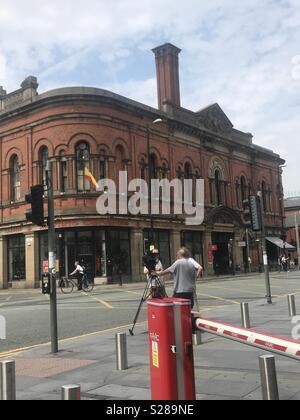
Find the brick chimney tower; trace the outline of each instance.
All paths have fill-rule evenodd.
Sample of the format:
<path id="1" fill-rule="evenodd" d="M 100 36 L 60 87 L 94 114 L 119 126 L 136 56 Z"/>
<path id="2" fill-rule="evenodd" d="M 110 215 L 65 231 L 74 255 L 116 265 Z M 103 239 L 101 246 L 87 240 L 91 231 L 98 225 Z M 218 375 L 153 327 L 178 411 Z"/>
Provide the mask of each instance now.
<path id="1" fill-rule="evenodd" d="M 179 107 L 181 106 L 180 95 L 179 70 L 179 55 L 181 50 L 175 46 L 169 43 L 167 43 L 152 50 L 155 55 L 156 61 L 157 74 L 158 90 L 158 105 L 160 110 L 163 110 L 163 106 L 164 102 L 169 102 Z"/>

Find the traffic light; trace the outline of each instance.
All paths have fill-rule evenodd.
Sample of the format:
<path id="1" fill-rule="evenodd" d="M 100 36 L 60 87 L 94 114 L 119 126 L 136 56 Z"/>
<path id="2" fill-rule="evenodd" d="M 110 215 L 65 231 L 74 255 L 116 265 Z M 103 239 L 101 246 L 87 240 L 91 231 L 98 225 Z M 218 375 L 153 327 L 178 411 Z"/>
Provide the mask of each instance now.
<path id="1" fill-rule="evenodd" d="M 31 209 L 26 211 L 26 219 L 34 224 L 38 225 L 39 226 L 43 226 L 45 225 L 44 220 L 44 186 L 42 185 L 36 185 L 38 186 L 33 186 L 25 197 L 26 202 L 30 204 L 31 204 Z"/>
<path id="2" fill-rule="evenodd" d="M 244 213 L 244 217 L 246 226 L 256 232 L 261 231 L 262 229 L 262 217 L 261 206 L 260 197 L 256 196 L 249 196 L 249 198 L 248 199 L 243 201 Z"/>

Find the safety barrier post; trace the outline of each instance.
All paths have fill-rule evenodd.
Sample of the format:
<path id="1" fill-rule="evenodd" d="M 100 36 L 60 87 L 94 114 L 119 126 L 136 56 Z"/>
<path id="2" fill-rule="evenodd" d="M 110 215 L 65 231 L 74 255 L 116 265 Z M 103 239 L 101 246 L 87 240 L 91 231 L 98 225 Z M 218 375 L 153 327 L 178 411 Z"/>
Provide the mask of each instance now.
<path id="1" fill-rule="evenodd" d="M 81 387 L 78 385 L 65 385 L 67 386 L 63 386 L 61 390 L 61 399 L 65 401 L 76 401 L 81 400 Z"/>
<path id="2" fill-rule="evenodd" d="M 267 355 L 259 357 L 259 362 L 261 378 L 262 386 L 263 400 L 271 401 L 272 400 L 279 400 L 279 395 L 276 370 L 275 357 L 271 355 Z"/>
<path id="3" fill-rule="evenodd" d="M 289 314 L 291 318 L 295 317 L 297 314 L 295 299 L 295 295 L 291 294 L 293 295 L 288 295 L 288 302 Z"/>
<path id="4" fill-rule="evenodd" d="M 120 333 L 116 334 L 116 352 L 117 370 L 119 371 L 123 371 L 128 369 L 127 347 L 127 338 L 126 333 Z"/>
<path id="5" fill-rule="evenodd" d="M 9 360 L 5 361 L 1 361 L 0 364 L 1 391 L 1 400 L 6 401 L 12 400 L 16 400 L 16 381 L 15 376 L 16 378 L 15 369 L 15 361 L 13 360 Z"/>
<path id="6" fill-rule="evenodd" d="M 242 320 L 242 324 L 243 328 L 247 329 L 251 328 L 250 317 L 249 308 L 249 304 L 247 303 L 241 303 L 241 308 Z"/>

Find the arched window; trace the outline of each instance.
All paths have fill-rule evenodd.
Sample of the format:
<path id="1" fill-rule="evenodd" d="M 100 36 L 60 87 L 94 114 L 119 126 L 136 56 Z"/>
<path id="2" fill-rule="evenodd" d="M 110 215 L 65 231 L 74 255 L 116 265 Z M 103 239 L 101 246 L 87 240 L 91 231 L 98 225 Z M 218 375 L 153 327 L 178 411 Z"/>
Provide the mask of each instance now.
<path id="1" fill-rule="evenodd" d="M 238 178 L 235 183 L 236 199 L 236 201 L 237 209 L 240 205 L 240 186 Z"/>
<path id="2" fill-rule="evenodd" d="M 242 176 L 241 179 L 241 201 L 242 201 L 241 205 L 244 203 L 242 202 L 248 198 L 248 189 L 246 180 L 244 176 Z"/>
<path id="3" fill-rule="evenodd" d="M 102 180 L 106 178 L 106 154 L 105 150 L 100 150 L 99 167 L 99 174 L 100 180 Z"/>
<path id="4" fill-rule="evenodd" d="M 158 177 L 157 159 L 155 155 L 155 154 L 152 153 L 150 156 L 150 163 L 149 167 L 150 179 L 157 179 Z"/>
<path id="5" fill-rule="evenodd" d="M 39 182 L 44 185 L 48 184 L 47 183 L 46 174 L 46 170 L 48 158 L 48 148 L 45 146 L 43 146 L 40 150 L 39 155 L 40 169 L 40 173 Z"/>
<path id="6" fill-rule="evenodd" d="M 118 145 L 116 148 L 116 161 L 117 177 L 119 176 L 119 172 L 125 170 L 125 151 L 122 145 Z"/>
<path id="7" fill-rule="evenodd" d="M 267 203 L 267 189 L 265 181 L 263 181 L 262 184 L 262 193 L 263 207 L 265 212 L 269 211 L 268 210 Z"/>
<path id="8" fill-rule="evenodd" d="M 14 202 L 19 201 L 21 196 L 20 185 L 21 187 L 20 180 L 20 170 L 19 161 L 17 155 L 13 155 L 10 161 L 11 186 L 10 184 L 11 196 L 11 201 Z"/>
<path id="9" fill-rule="evenodd" d="M 146 180 L 146 163 L 144 158 L 142 158 L 140 162 L 140 176 L 142 180 Z"/>
<path id="10" fill-rule="evenodd" d="M 217 169 L 215 172 L 215 187 L 216 199 L 216 203 L 217 205 L 221 205 L 222 203 L 221 184 L 221 178 L 220 171 Z"/>
<path id="11" fill-rule="evenodd" d="M 67 161 L 62 152 L 60 162 L 60 188 L 62 193 L 63 193 L 67 192 L 68 186 L 68 165 Z"/>
<path id="12" fill-rule="evenodd" d="M 183 175 L 182 169 L 181 166 L 178 166 L 177 169 L 177 178 L 181 180 Z"/>
<path id="13" fill-rule="evenodd" d="M 185 165 L 184 170 L 184 178 L 187 179 L 192 179 L 192 177 L 193 177 L 191 164 L 187 162 Z"/>
<path id="14" fill-rule="evenodd" d="M 80 142 L 76 147 L 76 168 L 77 188 L 78 192 L 86 192 L 91 190 L 91 185 L 89 180 L 85 178 L 85 168 L 89 169 L 90 167 L 90 149 L 89 145 L 85 142 Z"/>
<path id="15" fill-rule="evenodd" d="M 168 170 L 167 165 L 165 162 L 162 164 L 162 179 L 166 179 L 167 177 Z"/>

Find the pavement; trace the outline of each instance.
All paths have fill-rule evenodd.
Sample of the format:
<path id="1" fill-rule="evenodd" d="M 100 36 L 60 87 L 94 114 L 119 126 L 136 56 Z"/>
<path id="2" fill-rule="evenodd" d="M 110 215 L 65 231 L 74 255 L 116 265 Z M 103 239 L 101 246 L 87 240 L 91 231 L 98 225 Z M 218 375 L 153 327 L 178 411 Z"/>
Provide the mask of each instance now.
<path id="1" fill-rule="evenodd" d="M 55 356 L 51 355 L 49 344 L 38 345 L 28 350 L 7 353 L 0 355 L 2 359 L 12 358 L 16 360 L 17 374 L 17 398 L 21 400 L 59 400 L 61 386 L 68 384 L 81 384 L 82 398 L 88 400 L 150 400 L 149 377 L 149 360 L 147 322 L 142 322 L 137 326 L 135 337 L 127 336 L 129 370 L 121 372 L 116 371 L 115 334 L 119 332 L 127 332 L 130 324 L 59 341 L 60 352 Z M 195 359 L 197 400 L 262 400 L 258 358 L 266 352 L 204 333 L 202 346 L 194 347 Z M 251 300 L 250 309 L 252 327 L 260 331 L 291 338 L 293 325 L 289 317 L 286 296 L 274 298 L 273 306 L 266 304 L 264 300 Z M 276 359 L 280 398 L 284 400 L 300 400 L 300 363 L 291 359 L 276 355 Z M 239 325 L 241 321 L 240 308 L 237 304 L 231 303 L 216 308 L 212 308 L 203 315 L 208 318 Z M 296 295 L 296 306 L 300 309 L 300 296 Z"/>

